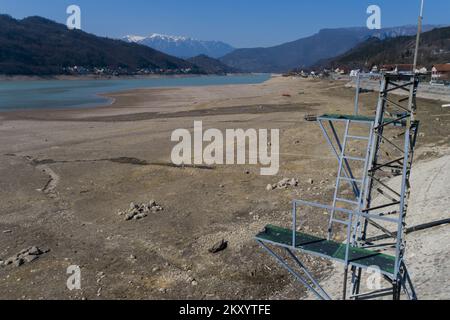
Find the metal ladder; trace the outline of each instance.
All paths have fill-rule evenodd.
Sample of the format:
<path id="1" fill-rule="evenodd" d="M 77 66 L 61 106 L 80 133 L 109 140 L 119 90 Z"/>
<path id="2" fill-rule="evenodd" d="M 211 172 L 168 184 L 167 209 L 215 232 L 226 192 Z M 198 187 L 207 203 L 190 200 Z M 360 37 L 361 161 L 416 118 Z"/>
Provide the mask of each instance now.
<path id="1" fill-rule="evenodd" d="M 338 172 L 336 181 L 332 207 L 336 208 L 339 202 L 354 206 L 353 210 L 357 212 L 363 210 L 365 186 L 367 180 L 371 146 L 373 138 L 373 124 L 369 123 L 369 136 L 357 136 L 349 134 L 351 120 L 347 120 L 345 124 L 345 128 L 343 140 L 338 161 Z M 347 243 L 356 244 L 356 238 L 357 230 L 359 227 L 358 223 L 354 223 L 349 219 L 345 220 L 335 219 L 336 209 L 331 211 L 328 227 L 328 240 L 331 240 L 333 233 L 333 224 L 339 224 L 347 226 Z M 347 155 L 347 147 L 349 140 L 358 140 L 367 141 L 366 156 L 362 158 Z M 347 199 L 340 197 L 340 192 L 343 182 L 349 183 L 351 185 L 355 199 L 353 200 Z M 363 163 L 361 178 L 355 178 L 348 161 L 358 161 Z"/>
<path id="2" fill-rule="evenodd" d="M 331 240 L 333 233 L 333 225 L 338 224 L 346 226 L 346 241 L 347 245 L 345 254 L 344 265 L 344 275 L 343 298 L 345 301 L 347 293 L 347 282 L 349 267 L 349 254 L 350 246 L 357 246 L 357 237 L 362 231 L 362 220 L 360 214 L 348 214 L 347 220 L 335 219 L 337 203 L 344 203 L 353 206 L 352 211 L 357 212 L 361 212 L 363 208 L 365 196 L 367 189 L 368 168 L 370 160 L 374 130 L 373 131 L 374 123 L 368 123 L 369 127 L 369 136 L 357 136 L 348 134 L 352 120 L 346 120 L 343 141 L 338 159 L 338 170 L 333 199 L 333 203 L 328 226 L 328 240 Z M 367 141 L 366 150 L 366 154 L 364 158 L 347 155 L 347 147 L 349 140 L 358 140 Z M 355 200 L 347 199 L 340 197 L 340 190 L 343 185 L 342 181 L 350 184 L 354 194 Z M 350 166 L 349 161 L 361 162 L 363 165 L 361 174 L 362 178 L 356 178 Z"/>

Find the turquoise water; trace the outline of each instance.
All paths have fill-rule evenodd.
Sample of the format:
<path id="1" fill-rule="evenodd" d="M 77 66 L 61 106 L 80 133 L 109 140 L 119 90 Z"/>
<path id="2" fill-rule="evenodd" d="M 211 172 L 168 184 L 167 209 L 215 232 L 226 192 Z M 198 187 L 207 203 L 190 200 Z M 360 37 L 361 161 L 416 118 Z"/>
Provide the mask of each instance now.
<path id="1" fill-rule="evenodd" d="M 141 88 L 177 87 L 186 86 L 224 85 L 229 84 L 254 84 L 261 83 L 269 79 L 271 75 L 265 74 L 249 75 L 211 76 L 180 77 L 182 78 L 169 77 L 153 78 L 108 80 L 60 80 L 38 81 L 0 81 L 0 111 L 5 111 L 35 109 L 53 109 L 86 107 L 104 105 L 111 102 L 109 99 L 99 96 L 99 94 Z"/>

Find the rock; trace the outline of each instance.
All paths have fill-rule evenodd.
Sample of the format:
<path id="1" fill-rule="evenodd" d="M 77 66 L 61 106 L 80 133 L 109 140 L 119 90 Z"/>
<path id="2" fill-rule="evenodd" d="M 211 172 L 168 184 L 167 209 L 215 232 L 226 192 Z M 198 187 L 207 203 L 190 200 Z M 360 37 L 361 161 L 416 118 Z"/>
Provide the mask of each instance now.
<path id="1" fill-rule="evenodd" d="M 38 259 L 39 257 L 40 256 L 36 255 L 29 254 L 23 257 L 23 259 L 24 259 L 26 263 L 30 263 Z"/>
<path id="2" fill-rule="evenodd" d="M 32 247 L 28 250 L 28 254 L 31 255 L 37 256 L 42 254 L 43 252 L 37 247 L 34 246 Z"/>
<path id="3" fill-rule="evenodd" d="M 12 230 L 4 230 L 3 232 L 4 234 L 8 234 L 12 233 Z"/>
<path id="4" fill-rule="evenodd" d="M 15 267 L 19 267 L 23 265 L 25 262 L 26 261 L 22 258 L 18 258 L 18 259 L 14 261 L 14 265 Z"/>
<path id="5" fill-rule="evenodd" d="M 198 282 L 194 279 L 193 281 L 192 279 L 191 285 L 193 286 L 197 286 L 198 284 Z"/>
<path id="6" fill-rule="evenodd" d="M 119 215 L 125 215 L 125 219 L 126 221 L 133 220 L 139 220 L 145 218 L 150 213 L 155 213 L 164 210 L 161 206 L 157 204 L 155 200 L 150 200 L 149 203 L 145 203 L 139 204 L 131 203 L 129 208 L 128 211 L 123 212 L 119 212 Z"/>
<path id="7" fill-rule="evenodd" d="M 134 215 L 133 219 L 135 220 L 139 220 L 144 218 L 148 215 L 144 213 L 139 213 L 135 215 Z"/>
<path id="8" fill-rule="evenodd" d="M 152 212 L 156 212 L 163 211 L 163 208 L 160 206 L 156 205 L 152 207 L 151 210 Z"/>
<path id="9" fill-rule="evenodd" d="M 286 189 L 289 187 L 297 187 L 299 183 L 298 179 L 292 178 L 293 179 L 285 178 L 284 178 L 275 185 L 269 185 L 265 188 L 269 191 L 277 189 Z"/>
<path id="10" fill-rule="evenodd" d="M 217 243 L 211 248 L 209 250 L 210 253 L 215 254 L 224 250 L 228 247 L 228 241 L 227 243 L 224 239 Z"/>
<path id="11" fill-rule="evenodd" d="M 309 184 L 313 185 L 314 184 L 314 180 L 313 179 L 309 179 L 308 182 Z"/>
<path id="12" fill-rule="evenodd" d="M 49 252 L 51 250 L 46 250 L 44 251 L 35 246 L 29 248 L 21 251 L 17 254 L 9 258 L 5 261 L 4 260 L 3 265 L 7 266 L 10 265 L 14 265 L 15 267 L 19 267 L 26 263 L 30 263 L 36 260 L 42 255 L 45 253 Z"/>

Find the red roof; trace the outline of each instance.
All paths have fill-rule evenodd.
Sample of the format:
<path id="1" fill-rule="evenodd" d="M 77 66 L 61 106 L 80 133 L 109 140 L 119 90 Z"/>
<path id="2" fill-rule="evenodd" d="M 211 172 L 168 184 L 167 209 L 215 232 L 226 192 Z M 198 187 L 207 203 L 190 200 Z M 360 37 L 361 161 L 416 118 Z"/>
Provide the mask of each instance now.
<path id="1" fill-rule="evenodd" d="M 450 63 L 446 64 L 437 64 L 433 66 L 437 71 L 438 72 L 450 72 Z"/>
<path id="2" fill-rule="evenodd" d="M 381 68 L 383 70 L 392 71 L 396 69 L 399 71 L 412 71 L 413 67 L 413 65 L 411 64 L 389 64 L 387 65 L 382 65 Z"/>

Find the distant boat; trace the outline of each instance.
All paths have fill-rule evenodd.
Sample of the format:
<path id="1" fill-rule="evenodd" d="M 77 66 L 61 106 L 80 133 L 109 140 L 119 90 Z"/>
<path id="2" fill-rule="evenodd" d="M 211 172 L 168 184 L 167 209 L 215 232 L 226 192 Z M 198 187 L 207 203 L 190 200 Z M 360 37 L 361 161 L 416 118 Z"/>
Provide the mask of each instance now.
<path id="1" fill-rule="evenodd" d="M 442 108 L 449 108 L 450 106 L 450 104 L 445 104 L 447 105 L 442 105 Z"/>

